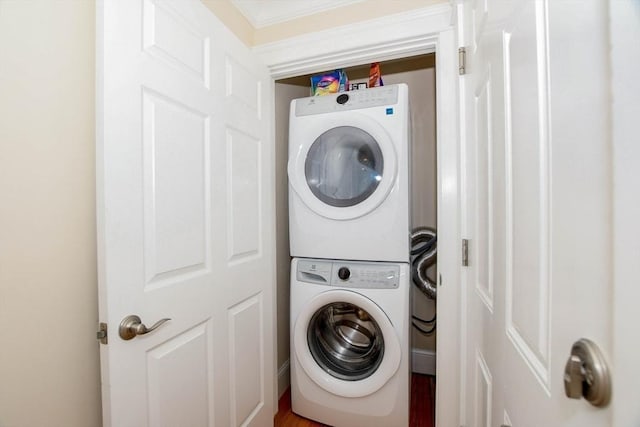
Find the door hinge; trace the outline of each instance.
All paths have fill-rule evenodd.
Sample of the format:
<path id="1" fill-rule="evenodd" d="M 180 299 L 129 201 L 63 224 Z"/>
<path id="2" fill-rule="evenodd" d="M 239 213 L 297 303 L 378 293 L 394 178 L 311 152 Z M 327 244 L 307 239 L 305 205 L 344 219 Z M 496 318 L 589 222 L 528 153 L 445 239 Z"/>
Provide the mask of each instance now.
<path id="1" fill-rule="evenodd" d="M 100 323 L 99 324 L 99 329 L 96 335 L 96 337 L 100 342 L 102 344 L 108 344 L 108 341 L 107 324 L 102 322 Z"/>
<path id="2" fill-rule="evenodd" d="M 462 239 L 462 266 L 468 266 L 469 264 L 469 240 L 467 239 Z"/>
<path id="3" fill-rule="evenodd" d="M 466 73 L 466 48 L 461 46 L 458 50 L 459 60 L 459 75 L 465 75 Z"/>

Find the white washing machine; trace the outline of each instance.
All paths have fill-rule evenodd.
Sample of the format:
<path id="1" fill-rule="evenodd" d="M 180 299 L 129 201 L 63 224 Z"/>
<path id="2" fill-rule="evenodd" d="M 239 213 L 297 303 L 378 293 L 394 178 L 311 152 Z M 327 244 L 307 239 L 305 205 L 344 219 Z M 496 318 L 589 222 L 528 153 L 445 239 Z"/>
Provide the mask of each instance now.
<path id="1" fill-rule="evenodd" d="M 289 192 L 290 248 L 292 256 L 297 257 L 382 261 L 409 262 L 410 241 L 409 206 L 409 143 L 410 117 L 407 85 L 401 84 L 343 93 L 292 100 L 290 112 L 289 155 L 288 168 Z"/>
<path id="2" fill-rule="evenodd" d="M 409 264 L 400 263 L 341 261 L 317 259 L 293 259 L 291 269 L 291 383 L 292 411 L 300 415 L 335 427 L 403 427 L 409 425 L 410 388 L 409 337 L 410 314 L 409 301 Z"/>

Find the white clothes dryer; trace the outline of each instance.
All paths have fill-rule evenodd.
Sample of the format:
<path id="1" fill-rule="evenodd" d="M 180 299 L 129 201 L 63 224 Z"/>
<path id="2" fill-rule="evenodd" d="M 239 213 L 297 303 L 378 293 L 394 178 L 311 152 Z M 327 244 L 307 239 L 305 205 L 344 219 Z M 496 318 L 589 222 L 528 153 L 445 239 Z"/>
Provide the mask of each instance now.
<path id="1" fill-rule="evenodd" d="M 408 427 L 410 398 L 409 329 L 410 322 L 409 291 L 409 264 L 400 263 L 341 261 L 296 258 L 291 261 L 291 341 L 290 346 L 292 411 L 300 415 L 336 427 Z"/>
<path id="2" fill-rule="evenodd" d="M 291 255 L 295 257 L 381 261 L 408 262 L 410 249 L 409 198 L 409 145 L 410 117 L 407 85 L 401 84 L 356 91 L 292 100 L 290 111 L 289 158 L 288 164 L 289 196 L 290 244 Z"/>

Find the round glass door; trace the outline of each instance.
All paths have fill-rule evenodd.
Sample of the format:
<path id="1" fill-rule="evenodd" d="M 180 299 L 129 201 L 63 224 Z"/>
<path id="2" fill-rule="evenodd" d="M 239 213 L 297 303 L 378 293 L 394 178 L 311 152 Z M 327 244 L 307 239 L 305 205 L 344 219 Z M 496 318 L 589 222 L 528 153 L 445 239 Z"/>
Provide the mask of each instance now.
<path id="1" fill-rule="evenodd" d="M 321 292 L 306 303 L 296 318 L 293 330 L 293 349 L 295 360 L 310 379 L 323 389 L 338 396 L 349 397 L 361 397 L 369 395 L 379 390 L 395 375 L 400 365 L 402 350 L 398 337 L 393 325 L 385 313 L 378 305 L 366 297 L 355 292 L 340 289 Z"/>
<path id="2" fill-rule="evenodd" d="M 374 138 L 367 132 L 359 128 L 351 126 L 339 126 L 326 131 L 317 138 L 310 147 L 305 160 L 305 175 L 307 183 L 311 191 L 319 200 L 333 207 L 351 207 L 364 201 L 374 192 L 382 180 L 384 169 L 384 158 L 380 147 Z"/>
<path id="3" fill-rule="evenodd" d="M 323 370 L 335 378 L 348 381 L 359 381 L 372 375 L 378 368 L 383 359 L 385 349 L 383 335 L 380 327 L 367 311 L 356 305 L 345 302 L 334 302 L 326 305 L 317 310 L 311 318 L 307 331 L 307 341 L 312 357 Z"/>

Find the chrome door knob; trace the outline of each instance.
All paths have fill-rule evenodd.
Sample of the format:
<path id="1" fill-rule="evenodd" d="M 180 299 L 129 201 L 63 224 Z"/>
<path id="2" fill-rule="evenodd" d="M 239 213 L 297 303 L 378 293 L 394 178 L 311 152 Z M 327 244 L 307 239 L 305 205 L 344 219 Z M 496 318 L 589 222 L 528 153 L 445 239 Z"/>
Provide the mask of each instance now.
<path id="1" fill-rule="evenodd" d="M 574 343 L 571 350 L 571 354 L 565 366 L 564 380 L 565 392 L 566 396 L 573 399 L 579 399 L 583 397 L 593 405 L 599 407 L 605 406 L 609 403 L 611 395 L 611 382 L 610 371 L 602 353 L 596 344 L 589 340 L 583 338 Z"/>
<path id="2" fill-rule="evenodd" d="M 153 331 L 169 320 L 172 320 L 169 318 L 165 318 L 160 320 L 153 325 L 149 329 L 142 322 L 139 316 L 135 315 L 129 315 L 124 318 L 121 323 L 119 327 L 119 336 L 124 340 L 130 340 L 139 335 L 144 335 Z"/>

